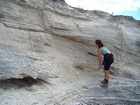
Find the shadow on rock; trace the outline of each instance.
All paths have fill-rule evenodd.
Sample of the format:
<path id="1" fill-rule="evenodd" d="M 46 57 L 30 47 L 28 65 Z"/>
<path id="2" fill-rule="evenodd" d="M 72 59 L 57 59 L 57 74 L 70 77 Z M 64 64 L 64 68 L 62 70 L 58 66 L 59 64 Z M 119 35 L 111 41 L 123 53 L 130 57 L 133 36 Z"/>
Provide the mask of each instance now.
<path id="1" fill-rule="evenodd" d="M 39 79 L 34 79 L 31 77 L 24 77 L 23 79 L 11 78 L 13 79 L 1 80 L 0 83 L 0 88 L 3 89 L 8 90 L 6 89 L 16 88 L 17 89 L 27 87 L 31 87 L 33 85 L 42 85 L 43 83 L 43 81 Z"/>

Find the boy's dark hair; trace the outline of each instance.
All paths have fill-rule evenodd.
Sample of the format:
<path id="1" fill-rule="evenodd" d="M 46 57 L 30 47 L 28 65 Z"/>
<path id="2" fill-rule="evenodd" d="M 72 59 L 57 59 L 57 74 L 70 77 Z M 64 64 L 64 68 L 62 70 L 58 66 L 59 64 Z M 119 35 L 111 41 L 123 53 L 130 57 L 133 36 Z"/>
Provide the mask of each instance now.
<path id="1" fill-rule="evenodd" d="M 101 40 L 96 40 L 95 43 L 98 44 L 99 48 L 100 48 L 104 46 Z"/>

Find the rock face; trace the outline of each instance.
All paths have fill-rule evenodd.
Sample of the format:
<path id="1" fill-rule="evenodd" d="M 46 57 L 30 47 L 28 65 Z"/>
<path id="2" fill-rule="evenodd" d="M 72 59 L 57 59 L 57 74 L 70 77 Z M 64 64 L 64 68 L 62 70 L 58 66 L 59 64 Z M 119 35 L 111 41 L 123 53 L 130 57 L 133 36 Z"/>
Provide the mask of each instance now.
<path id="1" fill-rule="evenodd" d="M 99 11 L 87 11 L 83 13 L 79 12 L 66 4 L 64 0 L 0 0 L 0 71 L 0 80 L 13 79 L 20 79 L 28 77 L 32 77 L 34 79 L 40 79 L 49 83 L 40 87 L 37 85 L 24 90 L 18 90 L 16 94 L 10 94 L 10 90 L 4 95 L 5 91 L 0 90 L 0 98 L 4 97 L 8 99 L 0 102 L 0 104 L 7 104 L 11 105 L 11 100 L 15 100 L 13 104 L 22 103 L 19 105 L 31 104 L 46 105 L 79 105 L 79 102 L 81 105 L 104 104 L 123 104 L 132 103 L 139 104 L 140 93 L 140 83 L 139 78 L 140 70 L 140 21 L 134 20 L 133 17 L 121 16 L 113 16 L 107 13 Z M 104 43 L 111 51 L 115 57 L 115 61 L 110 70 L 112 82 L 110 89 L 103 89 L 99 87 L 99 81 L 103 78 L 103 73 L 100 73 L 97 69 L 98 65 L 97 58 L 97 50 L 94 46 L 94 41 L 97 39 L 101 39 Z M 27 90 L 31 91 L 35 90 L 37 91 L 33 93 L 23 94 Z M 10 87 L 13 89 L 17 90 L 17 88 Z M 23 98 L 19 99 L 20 94 Z M 0 85 L 5 84 L 2 81 Z M 113 85 L 119 85 L 118 88 Z M 130 93 L 133 97 L 129 97 Z M 25 102 L 26 99 L 30 99 L 29 100 Z M 108 96 L 104 95 L 108 93 Z M 33 97 L 31 101 L 30 97 Z"/>

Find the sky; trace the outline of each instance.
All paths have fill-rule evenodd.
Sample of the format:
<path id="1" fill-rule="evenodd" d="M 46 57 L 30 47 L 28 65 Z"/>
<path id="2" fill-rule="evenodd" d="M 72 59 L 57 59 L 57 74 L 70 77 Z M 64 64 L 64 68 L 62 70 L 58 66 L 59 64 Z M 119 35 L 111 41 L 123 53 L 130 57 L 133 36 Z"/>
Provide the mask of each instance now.
<path id="1" fill-rule="evenodd" d="M 113 13 L 113 15 L 118 15 L 133 16 L 136 20 L 140 20 L 140 0 L 65 0 L 67 4 L 71 5 L 69 6 L 84 8 L 82 9 L 89 10 L 99 10 L 107 12 L 111 14 Z"/>

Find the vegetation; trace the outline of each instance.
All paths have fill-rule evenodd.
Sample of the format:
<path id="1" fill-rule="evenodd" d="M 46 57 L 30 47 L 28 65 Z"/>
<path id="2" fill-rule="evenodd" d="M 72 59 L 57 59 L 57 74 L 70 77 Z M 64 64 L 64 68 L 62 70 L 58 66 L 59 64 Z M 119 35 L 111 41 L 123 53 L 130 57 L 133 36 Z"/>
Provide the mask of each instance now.
<path id="1" fill-rule="evenodd" d="M 85 11 L 82 7 L 78 7 L 80 8 L 77 8 L 77 12 L 78 11 L 82 13 L 85 13 Z"/>

